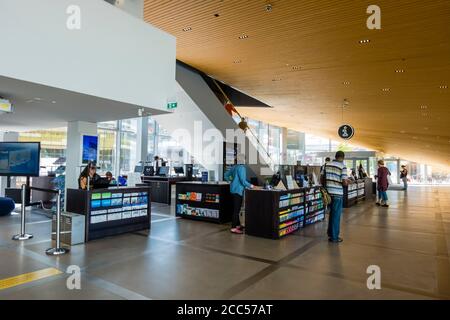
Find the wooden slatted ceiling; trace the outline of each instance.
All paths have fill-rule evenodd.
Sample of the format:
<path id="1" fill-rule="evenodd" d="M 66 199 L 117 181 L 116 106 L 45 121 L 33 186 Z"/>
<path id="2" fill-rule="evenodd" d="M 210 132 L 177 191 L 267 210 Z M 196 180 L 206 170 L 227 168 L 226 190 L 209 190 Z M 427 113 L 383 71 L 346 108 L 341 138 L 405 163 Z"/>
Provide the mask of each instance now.
<path id="1" fill-rule="evenodd" d="M 317 134 L 337 139 L 336 130 L 342 122 L 341 107 L 344 97 L 351 102 L 344 114 L 344 121 L 354 125 L 356 132 L 354 143 L 389 154 L 450 169 L 450 89 L 440 89 L 441 84 L 450 87 L 450 0 L 391 1 L 321 0 L 306 1 L 298 0 L 174 0 L 170 1 L 146 0 L 144 11 L 145 20 L 177 37 L 177 55 L 179 59 L 275 107 L 269 110 L 241 108 L 240 112 L 250 117 L 293 129 Z M 366 26 L 366 7 L 375 3 L 382 8 L 382 30 L 368 30 Z M 271 12 L 264 10 L 268 2 L 274 6 Z M 371 39 L 369 44 L 359 44 L 361 39 Z M 248 35 L 248 39 L 238 39 L 243 34 Z M 404 73 L 395 73 L 396 69 L 403 69 Z M 182 31 L 189 26 L 192 30 Z M 387 93 L 382 88 L 390 88 Z"/>

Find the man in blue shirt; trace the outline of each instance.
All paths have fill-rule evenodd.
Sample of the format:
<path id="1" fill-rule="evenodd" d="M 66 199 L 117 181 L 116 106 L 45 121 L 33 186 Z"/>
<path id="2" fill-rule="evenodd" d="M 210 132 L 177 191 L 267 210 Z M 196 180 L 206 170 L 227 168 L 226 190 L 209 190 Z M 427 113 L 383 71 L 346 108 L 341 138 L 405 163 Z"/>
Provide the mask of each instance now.
<path id="1" fill-rule="evenodd" d="M 231 233 L 242 234 L 244 233 L 240 224 L 240 211 L 242 204 L 244 193 L 246 188 L 253 188 L 254 186 L 248 182 L 246 176 L 245 157 L 242 155 L 237 155 L 237 164 L 230 168 L 225 174 L 225 181 L 231 181 L 230 187 L 230 191 L 232 195 L 233 199 L 233 209 L 232 224 Z"/>
<path id="2" fill-rule="evenodd" d="M 328 232 L 329 242 L 338 243 L 344 241 L 339 237 L 340 231 L 340 221 L 343 208 L 343 186 L 348 185 L 347 169 L 344 163 L 345 155 L 343 151 L 338 151 L 335 156 L 335 160 L 325 164 L 322 169 L 321 175 L 324 186 L 331 197 L 331 210 L 329 218 Z"/>

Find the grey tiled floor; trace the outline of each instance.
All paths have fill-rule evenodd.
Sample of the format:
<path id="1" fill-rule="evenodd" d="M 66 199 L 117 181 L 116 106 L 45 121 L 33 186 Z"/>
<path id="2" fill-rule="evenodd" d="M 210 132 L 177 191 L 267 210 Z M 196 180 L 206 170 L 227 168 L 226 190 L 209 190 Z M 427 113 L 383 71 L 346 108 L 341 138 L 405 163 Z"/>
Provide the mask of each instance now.
<path id="1" fill-rule="evenodd" d="M 316 224 L 278 241 L 230 234 L 227 226 L 174 218 L 174 208 L 159 204 L 152 205 L 152 230 L 107 238 L 72 247 L 70 254 L 56 258 L 46 256 L 44 250 L 50 246 L 50 221 L 36 212 L 29 214 L 28 231 L 36 236 L 23 244 L 11 241 L 11 236 L 18 231 L 19 216 L 0 217 L 0 279 L 50 267 L 65 271 L 68 265 L 79 265 L 82 271 L 82 290 L 70 290 L 66 289 L 66 273 L 0 291 L 0 299 L 450 299 L 450 187 L 412 187 L 407 194 L 401 191 L 389 191 L 392 206 L 388 210 L 374 206 L 371 200 L 344 211 L 342 225 L 342 235 L 345 241 L 339 245 L 329 244 L 325 235 L 326 222 Z M 382 290 L 368 290 L 366 269 L 369 265 L 379 265 L 382 273 Z"/>

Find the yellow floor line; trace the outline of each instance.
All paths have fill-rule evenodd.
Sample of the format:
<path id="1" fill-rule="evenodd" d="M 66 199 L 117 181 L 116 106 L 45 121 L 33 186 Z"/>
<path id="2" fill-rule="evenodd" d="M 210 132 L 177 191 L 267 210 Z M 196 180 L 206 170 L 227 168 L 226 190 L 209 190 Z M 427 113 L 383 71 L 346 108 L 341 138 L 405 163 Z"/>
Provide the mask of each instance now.
<path id="1" fill-rule="evenodd" d="M 3 279 L 0 280 L 0 290 L 2 290 L 20 285 L 38 280 L 57 275 L 62 273 L 61 271 L 55 268 L 48 268 L 40 270 L 33 272 L 27 273 L 16 276 Z"/>

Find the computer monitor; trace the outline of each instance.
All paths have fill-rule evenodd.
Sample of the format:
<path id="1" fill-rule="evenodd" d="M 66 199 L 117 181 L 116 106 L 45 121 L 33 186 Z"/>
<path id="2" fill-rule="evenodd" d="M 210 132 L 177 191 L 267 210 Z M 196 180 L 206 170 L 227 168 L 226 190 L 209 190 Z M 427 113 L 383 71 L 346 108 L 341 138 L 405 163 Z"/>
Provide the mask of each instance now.
<path id="1" fill-rule="evenodd" d="M 182 167 L 174 167 L 174 170 L 175 174 L 184 174 L 184 168 Z"/>
<path id="2" fill-rule="evenodd" d="M 110 181 L 106 178 L 101 178 L 95 181 L 94 181 L 93 185 L 93 189 L 107 189 L 110 185 Z"/>
<path id="3" fill-rule="evenodd" d="M 169 172 L 169 167 L 160 167 L 159 166 L 157 175 L 160 176 L 167 176 Z"/>
<path id="4" fill-rule="evenodd" d="M 40 166 L 40 143 L 30 142 L 0 142 L 0 176 L 39 176 Z"/>
<path id="5" fill-rule="evenodd" d="M 152 166 L 144 166 L 143 173 L 144 176 L 154 176 L 154 167 Z"/>

